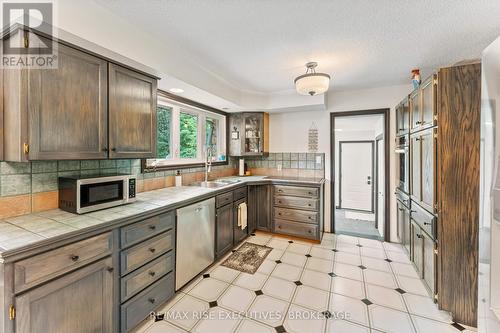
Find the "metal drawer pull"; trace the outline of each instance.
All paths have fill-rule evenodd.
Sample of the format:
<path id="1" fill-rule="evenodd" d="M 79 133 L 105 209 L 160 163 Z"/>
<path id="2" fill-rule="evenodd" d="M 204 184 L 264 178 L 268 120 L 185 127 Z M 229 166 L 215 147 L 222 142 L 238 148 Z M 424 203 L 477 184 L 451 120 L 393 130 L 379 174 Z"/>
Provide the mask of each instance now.
<path id="1" fill-rule="evenodd" d="M 311 207 L 313 205 L 309 203 L 308 206 Z"/>
<path id="2" fill-rule="evenodd" d="M 157 273 L 153 271 L 149 271 L 149 275 L 152 277 L 154 277 L 156 274 Z"/>
<path id="3" fill-rule="evenodd" d="M 150 225 L 147 227 L 151 230 L 156 230 L 156 226 L 154 225 Z"/>
<path id="4" fill-rule="evenodd" d="M 157 301 L 156 300 L 155 298 L 149 298 L 148 301 L 153 304 Z"/>
<path id="5" fill-rule="evenodd" d="M 278 225 L 278 228 L 281 229 L 281 225 Z"/>
<path id="6" fill-rule="evenodd" d="M 280 204 L 283 202 L 280 200 L 277 202 Z"/>
<path id="7" fill-rule="evenodd" d="M 107 270 L 109 272 L 113 272 L 114 271 L 114 267 L 108 267 Z"/>
<path id="8" fill-rule="evenodd" d="M 278 189 L 278 192 L 283 192 L 283 190 L 282 189 Z"/>
<path id="9" fill-rule="evenodd" d="M 424 225 L 432 225 L 432 223 L 426 222 L 424 222 Z"/>
<path id="10" fill-rule="evenodd" d="M 312 233 L 312 231 L 310 230 L 308 230 L 308 233 Z"/>
<path id="11" fill-rule="evenodd" d="M 280 216 L 283 214 L 280 212 L 277 214 Z"/>
<path id="12" fill-rule="evenodd" d="M 414 124 L 419 125 L 423 123 L 420 121 L 418 121 Z"/>
<path id="13" fill-rule="evenodd" d="M 77 255 L 72 255 L 71 254 L 70 259 L 75 262 L 79 260 L 79 256 Z"/>
<path id="14" fill-rule="evenodd" d="M 156 249 L 154 248 L 149 248 L 149 250 L 151 253 L 155 253 Z"/>
<path id="15" fill-rule="evenodd" d="M 418 234 L 416 234 L 417 238 L 421 239 L 422 237 L 422 235 Z"/>
<path id="16" fill-rule="evenodd" d="M 310 220 L 312 220 L 312 217 L 310 216 L 307 218 Z"/>

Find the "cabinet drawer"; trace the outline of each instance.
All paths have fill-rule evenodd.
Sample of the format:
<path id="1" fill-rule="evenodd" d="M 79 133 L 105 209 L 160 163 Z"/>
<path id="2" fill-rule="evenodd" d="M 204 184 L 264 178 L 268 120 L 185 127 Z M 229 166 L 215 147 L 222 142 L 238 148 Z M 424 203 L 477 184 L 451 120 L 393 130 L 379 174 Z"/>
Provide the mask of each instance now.
<path id="1" fill-rule="evenodd" d="M 130 272 L 173 248 L 174 242 L 174 234 L 173 229 L 169 231 L 161 234 L 141 243 L 121 252 L 120 256 L 121 264 L 121 274 L 124 275 Z"/>
<path id="2" fill-rule="evenodd" d="M 174 273 L 170 273 L 159 280 L 142 292 L 121 306 L 121 331 L 125 332 L 129 331 L 143 320 L 146 319 L 150 312 L 155 310 L 159 306 L 171 298 L 174 294 Z"/>
<path id="3" fill-rule="evenodd" d="M 274 191 L 275 195 L 285 195 L 298 196 L 312 198 L 318 198 L 319 194 L 319 188 L 303 187 L 291 186 L 275 185 L 274 187 Z"/>
<path id="4" fill-rule="evenodd" d="M 235 200 L 235 201 L 246 197 L 247 195 L 247 187 L 245 186 L 246 187 L 239 188 L 233 191 L 233 200 Z"/>
<path id="5" fill-rule="evenodd" d="M 156 259 L 132 273 L 121 279 L 121 301 L 123 302 L 133 296 L 140 291 L 144 289 L 174 269 L 174 251 L 170 251 L 170 252 Z"/>
<path id="6" fill-rule="evenodd" d="M 311 223 L 316 224 L 318 220 L 318 214 L 317 212 L 282 208 L 274 207 L 274 216 L 279 219 L 284 219 L 293 221 L 298 222 L 307 223 Z"/>
<path id="7" fill-rule="evenodd" d="M 436 218 L 425 210 L 416 204 L 412 203 L 411 208 L 411 219 L 417 223 L 432 239 L 436 239 Z"/>
<path id="8" fill-rule="evenodd" d="M 225 205 L 233 202 L 233 192 L 228 192 L 216 196 L 216 208 L 218 208 Z"/>
<path id="9" fill-rule="evenodd" d="M 302 209 L 314 210 L 318 210 L 319 207 L 319 203 L 317 199 L 310 199 L 306 198 L 294 197 L 274 196 L 274 204 L 275 206 L 295 208 Z"/>
<path id="10" fill-rule="evenodd" d="M 315 225 L 294 222 L 275 219 L 274 222 L 274 232 L 284 234 L 305 238 L 316 239 L 318 238 L 317 232 L 319 228 Z"/>
<path id="11" fill-rule="evenodd" d="M 147 219 L 127 226 L 122 228 L 120 232 L 121 236 L 121 247 L 123 248 L 131 245 L 165 231 L 174 227 L 175 223 L 175 212 L 174 211 L 164 214 L 155 216 Z"/>
<path id="12" fill-rule="evenodd" d="M 15 277 L 15 291 L 18 292 L 41 283 L 70 271 L 87 264 L 97 259 L 108 255 L 112 252 L 113 246 L 113 238 L 111 232 L 103 234 L 80 241 L 28 258 L 14 263 Z"/>

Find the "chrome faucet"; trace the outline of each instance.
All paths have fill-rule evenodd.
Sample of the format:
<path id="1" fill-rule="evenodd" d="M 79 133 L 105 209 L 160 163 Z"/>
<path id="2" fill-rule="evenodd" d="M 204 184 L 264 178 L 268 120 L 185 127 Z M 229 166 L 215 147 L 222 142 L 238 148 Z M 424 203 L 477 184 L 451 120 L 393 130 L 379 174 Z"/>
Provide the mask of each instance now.
<path id="1" fill-rule="evenodd" d="M 207 147 L 206 151 L 205 166 L 205 182 L 208 182 L 208 175 L 211 171 L 211 167 L 212 163 L 211 158 L 212 160 L 212 152 L 210 147 Z"/>

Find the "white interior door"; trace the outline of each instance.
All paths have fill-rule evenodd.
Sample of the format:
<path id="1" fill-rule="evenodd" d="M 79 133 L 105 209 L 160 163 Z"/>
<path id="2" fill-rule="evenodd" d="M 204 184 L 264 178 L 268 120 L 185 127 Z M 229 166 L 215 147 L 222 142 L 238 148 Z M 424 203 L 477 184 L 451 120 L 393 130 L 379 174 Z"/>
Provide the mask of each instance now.
<path id="1" fill-rule="evenodd" d="M 362 141 L 358 142 L 340 142 L 340 207 L 344 209 L 352 209 L 364 211 L 373 211 L 373 142 Z"/>
<path id="2" fill-rule="evenodd" d="M 378 184 L 377 185 L 377 205 L 376 210 L 378 225 L 378 229 L 379 233 L 383 238 L 384 234 L 385 218 L 384 219 L 385 212 L 384 208 L 385 204 L 385 199 L 384 201 L 385 193 L 385 161 L 384 140 L 378 140 L 377 143 L 377 179 Z"/>

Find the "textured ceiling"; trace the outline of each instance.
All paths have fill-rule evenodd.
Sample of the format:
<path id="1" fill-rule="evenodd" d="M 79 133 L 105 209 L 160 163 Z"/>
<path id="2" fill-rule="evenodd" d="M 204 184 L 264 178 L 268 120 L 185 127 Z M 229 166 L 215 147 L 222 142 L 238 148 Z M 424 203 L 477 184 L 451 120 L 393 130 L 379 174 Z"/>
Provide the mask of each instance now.
<path id="1" fill-rule="evenodd" d="M 184 49 L 202 66 L 242 91 L 265 93 L 293 90 L 293 79 L 304 72 L 304 64 L 309 61 L 319 61 L 318 71 L 323 71 L 332 75 L 331 89 L 343 90 L 408 83 L 411 68 L 421 68 L 425 74 L 441 66 L 449 65 L 464 59 L 479 58 L 482 50 L 500 34 L 500 1 L 496 0 L 410 0 L 307 0 L 165 0 L 147 1 L 125 0 L 95 0 L 99 4 L 146 32 L 157 37 L 158 42 L 168 44 L 174 53 L 178 47 Z"/>

